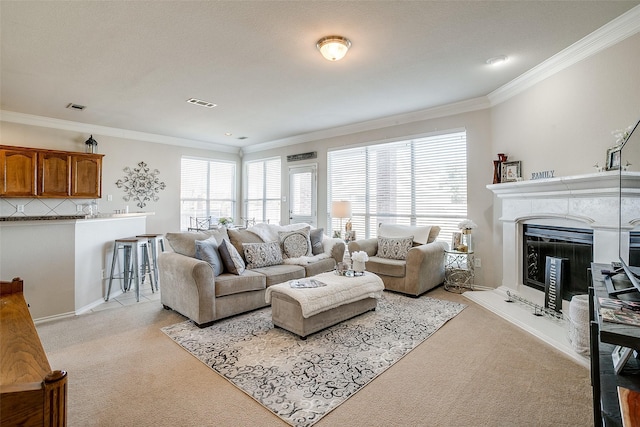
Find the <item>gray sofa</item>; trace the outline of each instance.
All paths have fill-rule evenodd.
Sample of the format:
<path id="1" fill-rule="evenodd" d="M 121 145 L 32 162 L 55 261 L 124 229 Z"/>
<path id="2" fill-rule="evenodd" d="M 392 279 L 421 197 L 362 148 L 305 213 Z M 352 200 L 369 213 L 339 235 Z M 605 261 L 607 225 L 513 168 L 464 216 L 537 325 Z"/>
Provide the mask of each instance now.
<path id="1" fill-rule="evenodd" d="M 440 230 L 439 226 L 432 226 L 426 233 L 423 240 L 414 244 L 408 251 L 405 259 L 391 259 L 378 256 L 378 238 L 363 239 L 350 242 L 348 246 L 349 252 L 365 251 L 370 259 L 366 262 L 366 270 L 376 274 L 382 279 L 386 289 L 414 296 L 418 296 L 443 283 L 445 275 L 444 258 L 444 251 L 448 249 L 448 243 L 436 240 Z M 420 227 L 405 227 L 396 225 L 387 227 L 380 225 L 377 236 L 394 237 L 404 237 L 419 233 Z"/>
<path id="2" fill-rule="evenodd" d="M 249 230 L 231 230 L 223 229 L 197 232 L 167 233 L 165 237 L 168 242 L 167 251 L 158 255 L 158 263 L 161 287 L 161 301 L 164 307 L 178 312 L 192 320 L 197 326 L 204 327 L 219 319 L 267 306 L 265 299 L 266 288 L 271 285 L 311 276 L 334 269 L 337 262 L 342 261 L 345 250 L 344 242 L 324 236 L 321 242 L 323 253 L 315 256 L 286 260 L 281 264 L 245 270 L 241 275 L 224 272 L 218 276 L 214 276 L 214 269 L 210 263 L 196 258 L 195 240 L 207 240 L 213 236 L 220 245 L 224 238 L 229 241 L 243 257 L 242 243 L 265 243 L 261 237 Z M 298 263 L 285 263 L 291 260 Z"/>

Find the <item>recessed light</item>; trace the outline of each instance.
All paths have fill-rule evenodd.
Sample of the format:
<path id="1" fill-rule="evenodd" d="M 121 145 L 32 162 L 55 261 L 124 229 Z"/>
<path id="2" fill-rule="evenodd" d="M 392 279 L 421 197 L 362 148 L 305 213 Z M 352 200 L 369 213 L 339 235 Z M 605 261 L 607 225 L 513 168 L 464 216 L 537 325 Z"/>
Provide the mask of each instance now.
<path id="1" fill-rule="evenodd" d="M 232 136 L 232 133 L 230 132 L 225 132 L 225 134 L 223 135 L 228 136 Z"/>
<path id="2" fill-rule="evenodd" d="M 485 62 L 488 64 L 493 66 L 497 66 L 505 63 L 508 59 L 508 57 L 504 55 L 494 57 L 490 58 Z"/>
<path id="3" fill-rule="evenodd" d="M 192 104 L 197 105 L 208 108 L 213 108 L 217 106 L 217 104 L 195 98 L 191 98 L 187 100 L 187 102 Z"/>

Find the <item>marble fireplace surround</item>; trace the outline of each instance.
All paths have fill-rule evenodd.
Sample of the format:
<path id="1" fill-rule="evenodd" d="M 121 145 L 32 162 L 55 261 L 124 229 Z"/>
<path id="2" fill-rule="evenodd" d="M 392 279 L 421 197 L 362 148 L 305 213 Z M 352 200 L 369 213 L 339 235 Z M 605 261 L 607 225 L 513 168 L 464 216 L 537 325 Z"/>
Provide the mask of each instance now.
<path id="1" fill-rule="evenodd" d="M 501 213 L 503 250 L 502 263 L 502 284 L 496 290 L 464 292 L 464 296 L 476 302 L 536 336 L 585 366 L 589 366 L 589 358 L 575 352 L 568 340 L 568 323 L 563 320 L 534 316 L 532 307 L 520 302 L 510 303 L 504 302 L 509 292 L 539 305 L 544 305 L 544 293 L 523 284 L 522 260 L 523 252 L 523 225 L 531 224 L 588 229 L 593 230 L 593 256 L 594 262 L 607 264 L 618 259 L 618 235 L 627 245 L 621 249 L 623 258 L 628 259 L 629 232 L 640 225 L 640 172 L 619 171 L 609 171 L 596 173 L 554 178 L 486 185 L 497 197 L 496 203 Z M 621 231 L 619 232 L 618 206 L 620 198 L 620 181 L 623 187 L 622 196 Z M 563 301 L 563 310 L 566 318 L 569 312 L 569 301 Z"/>

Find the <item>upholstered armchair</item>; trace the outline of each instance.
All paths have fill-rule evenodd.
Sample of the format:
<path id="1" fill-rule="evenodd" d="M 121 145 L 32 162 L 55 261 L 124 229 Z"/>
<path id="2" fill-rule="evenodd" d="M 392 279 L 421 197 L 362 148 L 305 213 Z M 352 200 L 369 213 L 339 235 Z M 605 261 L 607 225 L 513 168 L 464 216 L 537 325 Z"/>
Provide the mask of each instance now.
<path id="1" fill-rule="evenodd" d="M 418 296 L 439 285 L 444 282 L 444 251 L 448 249 L 448 243 L 436 240 L 440 230 L 439 226 L 415 227 L 409 226 L 381 224 L 378 230 L 378 237 L 353 241 L 348 244 L 349 252 L 365 251 L 370 259 L 366 263 L 366 270 L 376 274 L 382 279 L 386 289 L 411 295 Z"/>

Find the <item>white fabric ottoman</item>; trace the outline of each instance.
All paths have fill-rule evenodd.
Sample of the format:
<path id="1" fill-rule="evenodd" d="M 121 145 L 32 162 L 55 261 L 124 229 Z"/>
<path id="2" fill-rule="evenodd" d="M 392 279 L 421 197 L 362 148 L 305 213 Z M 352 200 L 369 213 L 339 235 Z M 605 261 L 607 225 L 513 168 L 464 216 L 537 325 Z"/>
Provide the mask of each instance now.
<path id="1" fill-rule="evenodd" d="M 311 334 L 376 308 L 377 300 L 381 297 L 384 287 L 382 280 L 376 275 L 372 273 L 366 273 L 362 276 L 354 277 L 340 276 L 332 272 L 310 277 L 328 285 L 323 287 L 311 288 L 292 288 L 288 282 L 271 286 L 266 289 L 266 302 L 271 303 L 273 324 L 294 333 L 304 338 Z"/>

